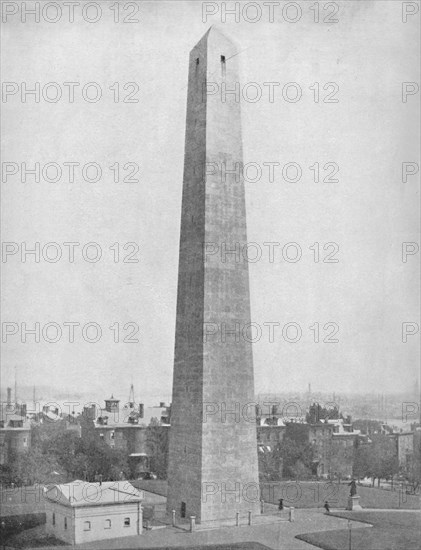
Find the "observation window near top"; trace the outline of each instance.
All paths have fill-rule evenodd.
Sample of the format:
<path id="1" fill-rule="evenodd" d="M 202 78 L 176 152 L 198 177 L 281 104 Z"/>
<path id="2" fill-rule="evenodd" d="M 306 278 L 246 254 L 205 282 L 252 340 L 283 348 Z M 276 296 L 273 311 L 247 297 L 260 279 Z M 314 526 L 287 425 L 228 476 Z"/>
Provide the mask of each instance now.
<path id="1" fill-rule="evenodd" d="M 226 75 L 226 59 L 224 55 L 221 55 L 220 59 L 221 63 L 221 69 L 222 77 L 225 77 Z"/>

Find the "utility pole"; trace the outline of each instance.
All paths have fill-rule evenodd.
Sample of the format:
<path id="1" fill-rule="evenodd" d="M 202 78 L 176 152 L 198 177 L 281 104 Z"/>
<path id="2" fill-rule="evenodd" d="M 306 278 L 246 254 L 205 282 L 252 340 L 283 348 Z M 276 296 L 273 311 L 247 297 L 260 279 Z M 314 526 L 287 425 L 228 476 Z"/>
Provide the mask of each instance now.
<path id="1" fill-rule="evenodd" d="M 15 409 L 17 405 L 17 368 L 15 365 L 15 379 L 14 390 L 15 396 L 14 394 L 15 404 Z"/>

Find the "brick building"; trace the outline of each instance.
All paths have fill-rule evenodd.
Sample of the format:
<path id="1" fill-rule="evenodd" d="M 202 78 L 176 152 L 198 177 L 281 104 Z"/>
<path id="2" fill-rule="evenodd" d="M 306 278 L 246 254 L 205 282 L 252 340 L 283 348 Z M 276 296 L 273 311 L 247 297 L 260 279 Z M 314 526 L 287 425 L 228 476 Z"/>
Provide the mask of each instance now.
<path id="1" fill-rule="evenodd" d="M 137 404 L 133 401 L 121 406 L 119 400 L 113 396 L 105 400 L 105 408 L 100 408 L 93 406 L 84 410 L 84 414 L 93 419 L 97 436 L 109 446 L 123 451 L 127 454 L 133 477 L 137 477 L 141 473 L 153 471 L 156 466 L 157 455 L 167 446 L 170 415 L 170 406 L 162 402 L 156 407 L 146 407 L 142 404 Z"/>
<path id="2" fill-rule="evenodd" d="M 414 429 L 410 431 L 390 434 L 389 436 L 396 441 L 396 451 L 400 470 L 403 474 L 410 475 L 414 468 L 420 468 L 421 434 L 421 427 L 414 427 Z"/>
<path id="3" fill-rule="evenodd" d="M 360 434 L 360 430 L 354 430 L 352 424 L 344 423 L 343 419 L 322 421 L 316 424 L 309 425 L 309 441 L 313 445 L 314 455 L 314 471 L 318 477 L 331 477 L 348 478 L 352 476 L 353 467 L 357 443 Z"/>
<path id="4" fill-rule="evenodd" d="M 332 442 L 333 426 L 325 423 L 314 424 L 308 425 L 309 433 L 309 441 L 313 448 L 314 457 L 313 462 L 313 473 L 322 478 L 326 477 L 327 478 L 330 472 L 330 467 L 332 455 Z"/>
<path id="5" fill-rule="evenodd" d="M 9 403 L 2 403 L 0 409 L 0 465 L 6 465 L 13 453 L 20 453 L 25 452 L 30 448 L 31 442 L 31 426 L 26 414 L 26 404 L 15 404 Z"/>

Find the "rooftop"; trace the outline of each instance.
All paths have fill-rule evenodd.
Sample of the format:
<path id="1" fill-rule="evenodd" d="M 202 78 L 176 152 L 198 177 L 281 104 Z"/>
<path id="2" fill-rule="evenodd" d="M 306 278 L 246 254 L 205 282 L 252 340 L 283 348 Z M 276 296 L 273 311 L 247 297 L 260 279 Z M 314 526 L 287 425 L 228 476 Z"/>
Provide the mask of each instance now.
<path id="1" fill-rule="evenodd" d="M 14 405 L 7 405 L 6 403 L 2 403 L 0 407 L 0 421 L 4 427 L 3 429 L 12 429 L 10 430 L 19 429 L 30 429 L 30 422 L 26 417 L 15 413 L 20 412 L 19 407 L 15 407 Z M 20 423 L 18 422 L 22 422 L 22 426 L 16 428 L 16 423 Z"/>
<path id="2" fill-rule="evenodd" d="M 115 504 L 121 502 L 138 502 L 142 501 L 144 497 L 143 492 L 137 489 L 127 481 L 117 481 L 97 483 L 91 483 L 80 480 L 76 480 L 70 483 L 54 485 L 44 488 L 45 494 L 48 500 L 73 507 L 78 507 L 95 506 L 107 504 Z"/>
<path id="3" fill-rule="evenodd" d="M 107 429 L 114 428 L 128 428 L 145 427 L 150 425 L 152 419 L 154 418 L 162 425 L 169 425 L 160 421 L 163 418 L 167 418 L 168 414 L 168 410 L 167 406 L 163 407 L 144 407 L 141 417 L 136 410 L 136 405 L 133 407 L 127 406 L 119 407 L 112 411 L 108 411 L 104 408 L 96 409 L 95 427 Z"/>

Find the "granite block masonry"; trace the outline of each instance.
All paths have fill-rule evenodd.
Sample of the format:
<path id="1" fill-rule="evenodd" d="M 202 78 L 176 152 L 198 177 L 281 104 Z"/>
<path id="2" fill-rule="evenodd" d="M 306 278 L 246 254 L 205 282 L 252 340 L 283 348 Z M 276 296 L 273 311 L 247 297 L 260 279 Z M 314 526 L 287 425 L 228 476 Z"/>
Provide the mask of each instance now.
<path id="1" fill-rule="evenodd" d="M 244 180 L 241 173 L 242 153 L 241 105 L 237 94 L 229 93 L 239 82 L 239 50 L 230 39 L 212 26 L 190 53 L 179 262 L 173 390 L 169 452 L 167 512 L 175 510 L 177 518 L 195 516 L 197 523 L 214 522 L 231 519 L 235 522 L 237 512 L 243 517 L 260 514 L 253 363 L 251 339 L 248 332 L 243 330 L 250 322 L 250 305 L 248 261 L 241 252 L 247 240 Z"/>

